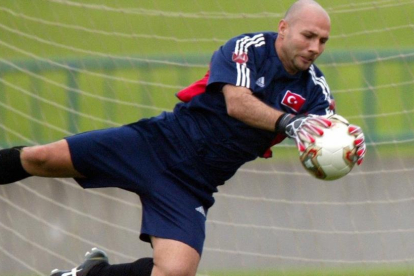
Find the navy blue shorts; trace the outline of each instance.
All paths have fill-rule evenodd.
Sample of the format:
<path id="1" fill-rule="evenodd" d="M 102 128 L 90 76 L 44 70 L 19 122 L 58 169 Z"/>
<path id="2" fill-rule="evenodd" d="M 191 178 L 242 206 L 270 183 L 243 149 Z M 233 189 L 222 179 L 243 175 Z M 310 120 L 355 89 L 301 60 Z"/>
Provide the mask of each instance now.
<path id="1" fill-rule="evenodd" d="M 143 215 L 140 239 L 149 242 L 149 236 L 158 237 L 180 241 L 194 248 L 201 256 L 205 235 L 205 226 L 207 209 L 215 202 L 212 196 L 214 189 L 209 188 L 210 183 L 199 167 L 195 166 L 200 157 L 197 146 L 190 146 L 183 142 L 176 130 L 176 122 L 173 115 L 169 113 L 154 118 L 142 120 L 132 124 L 119 127 L 82 133 L 66 138 L 68 142 L 74 167 L 86 177 L 75 179 L 83 188 L 117 187 L 137 193 L 140 197 L 143 208 Z"/>

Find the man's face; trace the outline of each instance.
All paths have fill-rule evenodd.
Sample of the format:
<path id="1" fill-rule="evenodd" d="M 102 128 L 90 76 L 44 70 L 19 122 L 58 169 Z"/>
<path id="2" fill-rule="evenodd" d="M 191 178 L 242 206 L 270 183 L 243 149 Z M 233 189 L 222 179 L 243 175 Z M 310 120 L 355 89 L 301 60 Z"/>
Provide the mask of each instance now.
<path id="1" fill-rule="evenodd" d="M 296 74 L 297 72 L 307 70 L 311 65 L 322 53 L 328 40 L 330 31 L 330 25 L 329 18 L 322 16 L 317 16 L 311 12 L 310 12 L 305 15 L 291 22 L 287 22 L 282 20 L 279 26 L 279 35 L 282 34 L 283 42 L 281 45 L 281 53 L 278 53 L 286 70 L 291 74 Z"/>

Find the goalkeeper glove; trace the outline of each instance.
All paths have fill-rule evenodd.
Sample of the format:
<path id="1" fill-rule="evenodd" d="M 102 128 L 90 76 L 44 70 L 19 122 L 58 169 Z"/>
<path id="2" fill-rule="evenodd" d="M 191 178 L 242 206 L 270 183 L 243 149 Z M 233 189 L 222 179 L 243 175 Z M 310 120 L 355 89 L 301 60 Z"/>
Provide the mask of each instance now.
<path id="1" fill-rule="evenodd" d="M 285 113 L 278 119 L 275 125 L 275 129 L 277 133 L 284 133 L 289 137 L 295 140 L 297 147 L 300 152 L 304 152 L 306 149 L 305 143 L 314 143 L 315 141 L 314 136 L 323 136 L 323 128 L 329 128 L 333 123 L 328 119 L 320 116 L 312 115 L 294 115 Z"/>
<path id="2" fill-rule="evenodd" d="M 356 147 L 356 152 L 357 158 L 356 163 L 357 165 L 361 165 L 363 161 L 366 151 L 366 147 L 364 135 L 361 128 L 359 126 L 353 125 L 349 125 L 348 130 L 350 134 L 355 136 L 355 141 L 354 143 Z"/>

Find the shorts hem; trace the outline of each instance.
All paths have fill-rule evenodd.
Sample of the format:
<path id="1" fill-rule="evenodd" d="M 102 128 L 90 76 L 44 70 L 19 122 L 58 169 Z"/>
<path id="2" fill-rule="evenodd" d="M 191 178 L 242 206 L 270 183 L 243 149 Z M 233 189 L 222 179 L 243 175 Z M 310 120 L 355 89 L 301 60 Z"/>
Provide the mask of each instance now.
<path id="1" fill-rule="evenodd" d="M 187 245 L 196 250 L 201 257 L 203 249 L 203 245 L 197 244 L 194 243 L 189 240 L 175 237 L 174 235 L 167 235 L 163 233 L 156 234 L 142 233 L 140 235 L 140 240 L 151 244 L 151 240 L 150 238 L 151 236 L 159 238 L 172 240 L 181 242 Z"/>

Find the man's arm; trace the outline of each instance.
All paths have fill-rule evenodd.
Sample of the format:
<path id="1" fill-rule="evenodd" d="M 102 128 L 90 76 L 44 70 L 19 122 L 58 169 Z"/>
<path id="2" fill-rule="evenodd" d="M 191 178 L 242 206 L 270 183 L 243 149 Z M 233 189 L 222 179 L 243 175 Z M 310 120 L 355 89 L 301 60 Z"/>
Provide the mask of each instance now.
<path id="1" fill-rule="evenodd" d="M 223 88 L 223 93 L 225 98 L 228 115 L 245 123 L 253 127 L 284 134 L 295 140 L 299 151 L 305 151 L 305 142 L 313 143 L 315 140 L 314 135 L 319 136 L 323 135 L 323 127 L 330 127 L 332 122 L 327 119 L 320 116 L 316 116 L 294 115 L 282 112 L 269 106 L 254 96 L 252 92 L 247 88 L 226 84 Z"/>
<path id="2" fill-rule="evenodd" d="M 273 108 L 267 105 L 254 96 L 250 89 L 244 87 L 240 87 L 228 84 L 223 87 L 223 92 L 225 99 L 227 108 L 227 112 L 230 116 L 243 122 L 253 127 L 275 132 L 275 124 L 277 121 L 284 113 Z"/>

